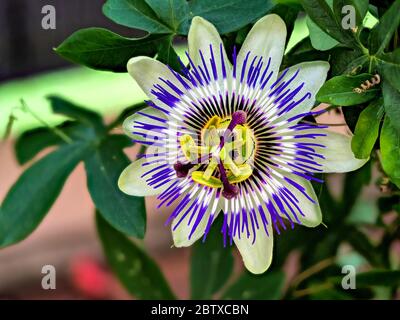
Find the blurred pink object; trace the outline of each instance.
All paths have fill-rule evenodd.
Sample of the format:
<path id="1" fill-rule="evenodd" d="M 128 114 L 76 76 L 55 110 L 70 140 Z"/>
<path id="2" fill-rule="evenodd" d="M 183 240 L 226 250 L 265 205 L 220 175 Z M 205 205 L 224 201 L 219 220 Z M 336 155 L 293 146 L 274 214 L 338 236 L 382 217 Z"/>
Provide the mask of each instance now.
<path id="1" fill-rule="evenodd" d="M 71 281 L 75 288 L 83 295 L 92 299 L 103 299 L 110 298 L 110 292 L 114 285 L 115 281 L 112 275 L 104 269 L 104 268 L 96 259 L 89 257 L 83 257 L 81 256 L 73 258 L 71 265 Z"/>

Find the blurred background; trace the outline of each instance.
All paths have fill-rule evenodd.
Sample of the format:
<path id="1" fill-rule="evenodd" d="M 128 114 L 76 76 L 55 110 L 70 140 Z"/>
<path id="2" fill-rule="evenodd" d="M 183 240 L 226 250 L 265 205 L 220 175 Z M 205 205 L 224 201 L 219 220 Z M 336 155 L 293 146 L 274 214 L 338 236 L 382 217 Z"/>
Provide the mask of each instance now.
<path id="1" fill-rule="evenodd" d="M 16 161 L 13 148 L 16 138 L 26 130 L 41 126 L 37 119 L 15 108 L 21 105 L 21 98 L 42 119 L 52 126 L 66 120 L 51 113 L 49 104 L 45 97 L 50 94 L 60 96 L 101 113 L 110 121 L 128 106 L 143 100 L 145 96 L 128 74 L 97 71 L 74 65 L 58 56 L 53 50 L 74 31 L 87 27 L 104 27 L 125 36 L 136 37 L 143 36 L 143 32 L 117 26 L 101 14 L 102 0 L 0 0 L 0 129 L 0 202 L 4 198 L 10 187 L 29 164 L 22 167 Z M 130 298 L 105 264 L 94 222 L 94 207 L 87 190 L 84 169 L 81 163 L 68 179 L 59 198 L 38 228 L 26 239 L 16 245 L 0 250 L 0 299 L 121 299 Z M 170 228 L 163 225 L 169 212 L 157 210 L 155 200 L 149 197 L 146 201 L 148 216 L 147 234 L 143 245 L 160 266 L 174 292 L 181 298 L 189 298 L 189 250 L 171 248 Z M 378 197 L 379 188 L 373 184 L 365 188 L 348 217 L 358 223 L 363 220 L 367 225 L 375 222 L 379 213 L 374 200 Z M 351 246 L 344 244 L 339 247 L 335 263 L 340 266 L 349 263 L 356 265 L 359 270 L 364 270 L 368 264 L 363 257 L 352 250 Z M 43 275 L 41 271 L 44 265 L 54 265 L 57 273 L 57 290 L 43 290 L 41 284 Z M 56 29 L 43 30 L 41 23 L 44 15 L 41 8 L 46 5 L 53 5 L 56 9 Z M 299 254 L 294 250 L 288 256 L 284 266 L 288 282 L 296 276 Z M 308 32 L 304 19 L 299 17 L 288 46 L 292 46 L 306 36 Z M 327 177 L 327 183 L 334 196 L 340 197 L 344 176 L 337 174 Z M 330 123 L 344 123 L 341 112 L 332 112 L 321 117 L 319 121 Z M 380 236 L 379 230 L 372 229 L 364 230 L 377 243 Z M 394 264 L 398 262 L 400 240 L 393 245 Z M 10 117 L 15 118 L 8 139 L 3 139 L 7 132 Z M 182 53 L 186 43 L 176 43 L 178 53 Z M 335 130 L 348 132 L 347 126 L 337 126 Z M 129 150 L 129 156 L 133 158 L 138 149 Z"/>
<path id="2" fill-rule="evenodd" d="M 82 105 L 95 109 L 110 119 L 119 114 L 125 107 L 143 100 L 144 96 L 128 74 L 119 74 L 97 71 L 74 65 L 59 56 L 52 50 L 77 29 L 89 27 L 104 27 L 125 36 L 138 37 L 145 33 L 116 25 L 102 15 L 103 0 L 1 0 L 0 5 L 0 134 L 3 138 L 11 113 L 15 118 L 10 137 L 0 142 L 0 201 L 2 201 L 10 187 L 29 164 L 23 167 L 19 166 L 14 155 L 13 146 L 16 137 L 25 130 L 41 126 L 31 115 L 13 110 L 23 98 L 28 106 L 45 121 L 52 125 L 61 122 L 63 118 L 52 115 L 46 96 L 50 94 L 56 94 Z M 33 234 L 19 244 L 0 250 L 0 299 L 83 298 L 125 298 L 129 297 L 106 267 L 96 233 L 93 213 L 94 208 L 87 190 L 83 165 L 80 165 L 69 178 L 59 198 L 47 216 Z M 187 296 L 188 289 L 185 285 L 188 274 L 188 253 L 184 250 L 167 250 L 171 244 L 169 228 L 164 226 L 165 215 L 155 211 L 153 201 L 148 199 L 148 232 L 145 243 L 151 254 L 161 265 L 164 272 L 171 281 L 174 290 L 181 296 Z M 57 290 L 43 290 L 41 286 L 42 267 L 49 264 L 55 266 L 57 274 Z M 56 29 L 43 30 L 41 22 L 44 16 L 41 9 L 46 5 L 53 5 L 56 10 Z M 132 149 L 132 157 L 137 152 Z"/>

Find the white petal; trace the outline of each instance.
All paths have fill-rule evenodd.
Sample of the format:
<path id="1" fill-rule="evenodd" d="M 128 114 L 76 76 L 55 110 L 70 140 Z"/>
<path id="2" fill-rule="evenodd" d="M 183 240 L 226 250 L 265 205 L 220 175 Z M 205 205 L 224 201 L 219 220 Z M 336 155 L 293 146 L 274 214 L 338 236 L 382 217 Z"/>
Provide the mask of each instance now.
<path id="1" fill-rule="evenodd" d="M 262 57 L 265 65 L 270 57 L 271 59 L 270 69 L 274 72 L 270 80 L 270 83 L 274 82 L 277 78 L 279 69 L 283 56 L 285 44 L 286 34 L 287 33 L 284 21 L 276 14 L 271 14 L 265 16 L 256 22 L 248 34 L 242 46 L 237 58 L 237 66 L 239 73 L 242 68 L 242 66 L 248 52 L 250 52 L 249 59 L 251 62 L 252 57 L 257 56 L 258 57 Z"/>
<path id="2" fill-rule="evenodd" d="M 138 56 L 130 59 L 127 64 L 127 69 L 129 73 L 141 88 L 145 92 L 147 96 L 151 98 L 155 98 L 151 91 L 155 84 L 160 84 L 167 89 L 167 86 L 159 79 L 161 78 L 167 81 L 170 81 L 181 90 L 184 92 L 185 90 L 181 84 L 172 73 L 167 66 L 160 62 L 152 58 L 147 57 L 143 56 Z"/>
<path id="3" fill-rule="evenodd" d="M 286 89 L 294 90 L 295 89 L 304 82 L 304 85 L 300 92 L 296 95 L 295 100 L 300 100 L 308 91 L 311 95 L 311 98 L 305 100 L 288 112 L 279 117 L 279 121 L 288 119 L 297 115 L 308 112 L 312 109 L 315 101 L 315 97 L 318 91 L 325 81 L 330 66 L 328 62 L 322 61 L 313 61 L 311 62 L 305 62 L 297 64 L 289 68 L 285 76 L 282 80 L 286 81 L 289 79 L 299 70 L 298 74 Z"/>
<path id="4" fill-rule="evenodd" d="M 326 158 L 324 159 L 318 159 L 318 163 L 322 165 L 321 169 L 326 173 L 339 172 L 337 173 L 353 171 L 363 166 L 369 159 L 356 159 L 351 148 L 351 137 L 338 133 L 322 129 L 319 129 L 319 133 L 323 132 L 327 136 L 318 136 L 313 142 L 324 145 L 326 148 L 318 148 L 315 150 Z"/>
<path id="5" fill-rule="evenodd" d="M 242 186 L 242 190 L 236 198 L 229 200 L 222 198 L 221 207 L 224 212 L 227 216 L 227 226 L 234 226 L 230 233 L 233 234 L 233 239 L 242 257 L 245 266 L 251 273 L 258 274 L 265 272 L 269 267 L 272 261 L 273 239 L 273 233 L 271 219 L 265 204 L 265 200 L 259 192 L 257 187 L 253 184 L 251 189 L 249 186 Z M 244 220 L 245 213 L 248 227 L 242 227 Z M 236 221 L 239 221 L 239 229 L 236 228 Z M 265 215 L 265 224 L 264 226 L 262 215 Z"/>
<path id="6" fill-rule="evenodd" d="M 145 176 L 144 175 L 148 172 L 156 168 L 165 163 L 165 158 L 164 160 L 160 159 L 160 162 L 150 164 L 146 164 L 149 160 L 143 157 L 137 160 L 136 160 L 123 170 L 119 178 L 118 183 L 120 190 L 129 195 L 136 196 L 151 196 L 159 194 L 168 188 L 175 179 L 175 175 L 171 177 L 171 182 L 168 182 L 158 188 L 154 188 L 148 184 L 147 179 L 158 170 L 153 171 Z M 154 152 L 155 148 L 149 147 L 146 155 Z M 156 158 L 151 158 L 152 161 Z"/>
<path id="7" fill-rule="evenodd" d="M 220 201 L 213 196 L 207 210 L 193 233 L 189 238 L 196 217 L 193 217 L 192 221 L 190 221 L 191 213 L 193 212 L 189 212 L 182 220 L 183 215 L 194 206 L 196 201 L 201 193 L 205 188 L 204 187 L 200 187 L 197 192 L 195 192 L 193 197 L 191 201 L 189 201 L 187 205 L 183 207 L 177 217 L 172 221 L 171 228 L 174 244 L 175 247 L 187 247 L 191 245 L 203 236 L 205 232 L 209 219 L 210 215 L 214 215 L 213 222 L 218 215 L 220 211 L 218 204 L 214 201 Z M 203 197 L 200 201 L 203 203 L 204 199 Z M 179 225 L 175 228 L 178 223 L 179 221 Z"/>
<path id="8" fill-rule="evenodd" d="M 286 177 L 292 180 L 304 188 L 304 192 L 315 202 L 310 201 L 304 194 L 291 184 L 287 183 L 286 186 L 292 193 L 298 201 L 297 205 L 301 210 L 303 214 L 296 212 L 297 218 L 301 221 L 301 225 L 308 227 L 315 227 L 319 225 L 322 221 L 322 215 L 320 207 L 318 202 L 318 198 L 311 183 L 305 179 L 298 176 L 294 174 L 285 173 Z M 292 222 L 297 222 L 290 210 L 285 206 L 287 212 L 291 217 Z M 285 214 L 281 214 L 281 216 L 286 218 Z M 293 205 L 292 208 L 297 211 Z"/>
<path id="9" fill-rule="evenodd" d="M 186 219 L 184 220 L 178 228 L 172 231 L 173 241 L 175 247 L 186 247 L 190 246 L 198 240 L 204 235 L 209 217 L 209 212 L 199 224 L 189 240 L 188 236 L 191 231 L 192 227 L 190 224 L 188 227 Z M 217 217 L 219 213 L 216 213 Z M 173 225 L 175 221 L 171 224 Z"/>
<path id="10" fill-rule="evenodd" d="M 131 138 L 136 141 L 154 141 L 155 136 L 159 136 L 159 129 L 150 132 L 141 128 L 143 122 L 144 123 L 156 126 L 165 126 L 165 124 L 158 119 L 166 120 L 165 114 L 158 110 L 152 107 L 147 107 L 139 111 L 126 118 L 123 123 L 123 127 L 125 134 Z"/>
<path id="11" fill-rule="evenodd" d="M 269 229 L 269 235 L 267 235 L 262 225 L 256 232 L 256 239 L 253 245 L 252 242 L 252 237 L 247 238 L 243 233 L 240 240 L 237 236 L 233 238 L 236 246 L 240 253 L 244 262 L 245 267 L 251 272 L 255 274 L 260 274 L 265 272 L 269 267 L 272 261 L 273 245 L 273 234 L 272 229 L 270 224 Z"/>
<path id="12" fill-rule="evenodd" d="M 219 79 L 222 79 L 221 66 L 221 48 L 226 68 L 230 68 L 230 63 L 228 59 L 220 36 L 216 28 L 208 21 L 200 17 L 196 16 L 192 20 L 191 26 L 188 35 L 189 54 L 191 58 L 196 66 L 203 64 L 199 51 L 201 51 L 210 73 L 212 72 L 210 61 L 211 57 L 210 48 L 211 44 L 213 51 L 218 73 L 219 73 Z"/>

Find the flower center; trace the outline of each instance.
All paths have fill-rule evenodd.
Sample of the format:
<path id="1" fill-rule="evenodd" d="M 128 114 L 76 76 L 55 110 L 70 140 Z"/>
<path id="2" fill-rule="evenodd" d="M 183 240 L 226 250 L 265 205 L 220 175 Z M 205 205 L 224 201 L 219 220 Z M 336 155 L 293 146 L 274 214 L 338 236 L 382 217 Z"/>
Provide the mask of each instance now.
<path id="1" fill-rule="evenodd" d="M 222 118 L 215 116 L 209 120 L 201 131 L 200 144 L 196 143 L 193 137 L 187 134 L 180 136 L 180 146 L 187 161 L 184 163 L 179 161 L 174 164 L 174 168 L 178 177 L 182 178 L 187 176 L 190 172 L 192 179 L 199 184 L 215 188 L 223 188 L 222 195 L 228 199 L 234 198 L 238 194 L 239 189 L 235 184 L 245 180 L 250 177 L 253 171 L 251 165 L 254 156 L 255 142 L 254 136 L 251 130 L 246 125 L 247 114 L 243 111 L 238 111 L 233 113 L 231 117 Z"/>

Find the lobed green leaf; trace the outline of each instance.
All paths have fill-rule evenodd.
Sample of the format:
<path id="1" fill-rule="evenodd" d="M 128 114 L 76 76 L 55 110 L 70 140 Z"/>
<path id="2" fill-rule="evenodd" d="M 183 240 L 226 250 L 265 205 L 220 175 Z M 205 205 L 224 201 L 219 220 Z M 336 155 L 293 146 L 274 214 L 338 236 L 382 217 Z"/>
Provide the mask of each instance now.
<path id="1" fill-rule="evenodd" d="M 130 161 L 121 149 L 131 144 L 130 140 L 126 136 L 118 135 L 111 135 L 104 139 L 85 161 L 85 167 L 87 175 L 87 183 L 89 192 L 96 207 L 101 215 L 116 229 L 128 235 L 140 238 L 144 237 L 146 225 L 146 214 L 144 201 L 144 197 L 135 197 L 124 194 L 118 187 L 118 179 L 121 173 L 130 163 Z"/>
<path id="2" fill-rule="evenodd" d="M 192 299 L 211 299 L 213 294 L 217 292 L 226 282 L 232 273 L 234 260 L 233 261 L 232 251 L 230 246 L 224 247 L 222 241 L 221 229 L 222 225 L 222 220 L 221 217 L 216 221 L 215 221 L 204 243 L 202 241 L 198 241 L 194 246 L 192 250 L 191 265 L 191 295 Z"/>
<path id="3" fill-rule="evenodd" d="M 98 213 L 96 215 L 97 228 L 102 244 L 105 255 L 110 266 L 128 292 L 139 299 L 175 299 L 174 295 L 168 285 L 168 284 L 156 263 L 124 235 L 114 228 Z"/>
<path id="4" fill-rule="evenodd" d="M 84 143 L 73 143 L 75 144 L 65 145 L 36 162 L 23 173 L 9 191 L 2 204 L 0 210 L 0 247 L 2 247 L 13 244 L 27 237 L 40 223 L 58 196 L 66 180 L 69 175 L 80 161 L 85 158 L 92 146 Z"/>

